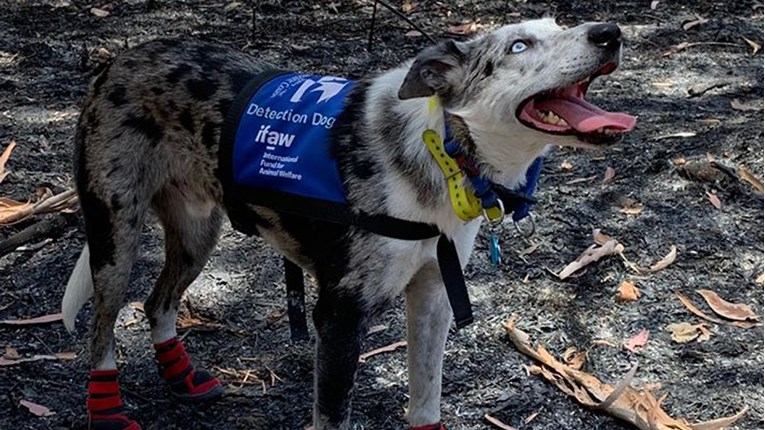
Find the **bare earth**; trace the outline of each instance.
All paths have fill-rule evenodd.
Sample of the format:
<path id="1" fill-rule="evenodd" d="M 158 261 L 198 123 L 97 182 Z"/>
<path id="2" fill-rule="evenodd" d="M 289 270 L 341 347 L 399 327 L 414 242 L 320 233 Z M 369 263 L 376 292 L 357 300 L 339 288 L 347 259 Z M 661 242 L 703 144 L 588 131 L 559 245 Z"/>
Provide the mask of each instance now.
<path id="1" fill-rule="evenodd" d="M 614 384 L 637 362 L 639 367 L 634 386 L 660 382 L 658 393 L 670 393 L 663 406 L 671 415 L 697 421 L 732 414 L 746 405 L 751 409 L 736 429 L 763 429 L 763 327 L 744 329 L 710 323 L 713 336 L 707 342 L 674 343 L 664 328 L 673 322 L 701 323 L 674 296 L 680 291 L 711 315 L 695 289 L 709 288 L 731 302 L 745 303 L 762 315 L 764 287 L 755 280 L 763 271 L 763 199 L 747 184 L 728 179 L 714 184 L 682 177 L 676 159 L 705 160 L 708 152 L 728 166 L 744 165 L 763 178 L 763 59 L 743 38 L 762 44 L 762 5 L 746 0 L 659 1 L 654 11 L 647 1 L 598 1 L 516 2 L 468 0 L 457 2 L 415 1 L 409 16 L 436 37 L 446 37 L 449 26 L 478 20 L 486 27 L 552 14 L 568 25 L 593 20 L 619 22 L 627 38 L 622 69 L 594 83 L 589 97 L 609 110 L 623 110 L 639 116 L 637 129 L 615 148 L 589 152 L 555 148 L 548 157 L 538 193 L 537 234 L 527 243 L 508 225 L 501 231 L 504 264 L 498 269 L 488 263 L 487 236 L 482 236 L 466 273 L 477 322 L 450 336 L 444 370 L 443 420 L 452 429 L 486 429 L 485 412 L 519 429 L 628 429 L 614 419 L 582 407 L 549 384 L 523 370 L 531 361 L 514 348 L 500 324 L 515 312 L 520 327 L 558 356 L 570 345 L 590 352 L 584 370 Z M 219 41 L 289 68 L 358 77 L 394 66 L 427 45 L 426 38 L 406 35 L 410 27 L 380 8 L 371 52 L 366 48 L 372 2 L 262 1 L 253 26 L 251 3 L 128 0 L 104 4 L 70 0 L 0 2 L 0 149 L 13 139 L 19 144 L 7 164 L 11 174 L 0 184 L 0 196 L 26 200 L 42 185 L 59 192 L 71 186 L 71 145 L 80 102 L 95 68 L 128 47 L 163 35 Z M 227 395 L 212 405 L 198 408 L 171 404 L 157 375 L 149 344 L 148 323 L 141 312 L 126 306 L 117 325 L 118 354 L 126 400 L 145 429 L 304 429 L 310 422 L 312 391 L 312 342 L 294 345 L 289 341 L 280 258 L 257 239 L 227 229 L 205 272 L 190 289 L 184 301 L 191 316 L 210 323 L 182 331 L 196 364 L 213 370 L 227 381 Z M 0 325 L 0 348 L 13 347 L 24 356 L 74 351 L 76 360 L 40 361 L 0 367 L 0 429 L 84 429 L 84 402 L 88 355 L 85 345 L 90 307 L 85 308 L 76 334 L 68 334 L 60 324 L 15 328 Z M 82 220 L 76 215 L 70 227 L 59 230 L 54 241 L 35 252 L 16 252 L 0 258 L 0 320 L 57 313 L 64 286 L 84 241 Z M 359 429 L 401 429 L 407 394 L 404 349 L 371 357 L 358 374 L 353 417 Z M 617 257 L 608 258 L 563 282 L 553 275 L 590 245 L 592 228 L 600 228 L 626 246 L 625 257 L 641 266 L 650 266 L 677 245 L 677 261 L 657 274 L 637 276 Z M 133 275 L 129 301 L 144 300 L 162 265 L 162 242 L 158 225 L 144 229 L 144 248 Z M 385 328 L 369 335 L 366 350 L 387 345 L 404 338 L 402 301 L 376 322 Z M 634 304 L 614 300 L 620 281 L 634 281 L 644 295 Z M 632 353 L 621 345 L 644 328 L 651 332 L 646 346 Z M 37 418 L 18 404 L 23 399 L 49 407 L 56 415 Z M 727 84 L 690 99 L 687 91 L 722 82 Z M 40 219 L 0 229 L 1 240 Z M 644 206 L 639 216 L 619 212 L 625 204 Z M 683 42 L 698 43 L 664 57 L 664 53 Z M 607 166 L 616 170 L 613 182 L 602 182 Z M 715 192 L 723 206 L 717 210 L 706 195 Z M 110 13 L 99 18 L 88 11 L 95 5 Z M 732 108 L 733 99 L 753 107 L 752 111 Z M 699 15 L 709 21 L 682 29 Z M 522 256 L 532 243 L 539 247 Z"/>

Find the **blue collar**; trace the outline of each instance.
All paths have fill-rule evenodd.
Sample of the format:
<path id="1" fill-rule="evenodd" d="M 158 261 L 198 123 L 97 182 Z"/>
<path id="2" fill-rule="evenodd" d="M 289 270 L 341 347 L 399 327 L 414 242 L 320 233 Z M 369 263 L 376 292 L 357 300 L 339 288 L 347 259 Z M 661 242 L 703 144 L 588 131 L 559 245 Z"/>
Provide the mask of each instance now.
<path id="1" fill-rule="evenodd" d="M 454 137 L 448 119 L 445 123 L 445 131 L 444 148 L 448 155 L 455 159 L 460 167 L 471 182 L 476 196 L 481 202 L 482 207 L 486 209 L 496 206 L 499 198 L 502 202 L 507 214 L 512 212 L 512 218 L 516 223 L 529 215 L 532 204 L 536 202 L 533 196 L 537 186 L 541 172 L 543 158 L 539 157 L 534 160 L 527 170 L 526 175 L 526 181 L 524 185 L 512 190 L 493 182 L 481 175 L 476 162 L 474 158 L 464 152 L 464 146 Z"/>

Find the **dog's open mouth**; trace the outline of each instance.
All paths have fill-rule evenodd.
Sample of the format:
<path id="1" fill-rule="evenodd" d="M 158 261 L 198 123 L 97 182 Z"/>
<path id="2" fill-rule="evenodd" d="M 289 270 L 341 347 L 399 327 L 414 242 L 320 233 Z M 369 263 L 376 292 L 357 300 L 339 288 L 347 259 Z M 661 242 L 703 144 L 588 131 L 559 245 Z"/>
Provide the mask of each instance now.
<path id="1" fill-rule="evenodd" d="M 541 92 L 527 99 L 519 106 L 516 115 L 520 122 L 526 126 L 549 134 L 566 135 L 575 135 L 579 140 L 594 144 L 610 144 L 620 140 L 621 134 L 632 130 L 636 122 L 635 117 L 625 113 L 609 112 L 601 109 L 585 100 L 585 95 L 591 81 L 601 75 L 609 74 L 617 67 L 612 63 L 608 63 L 593 75 L 587 77 L 572 85 Z"/>

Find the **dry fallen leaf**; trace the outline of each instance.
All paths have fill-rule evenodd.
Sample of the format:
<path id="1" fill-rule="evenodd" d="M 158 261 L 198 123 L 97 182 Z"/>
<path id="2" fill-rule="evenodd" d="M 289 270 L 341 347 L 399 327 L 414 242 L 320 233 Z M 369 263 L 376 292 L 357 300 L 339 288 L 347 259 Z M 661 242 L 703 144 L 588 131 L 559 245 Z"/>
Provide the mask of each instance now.
<path id="1" fill-rule="evenodd" d="M 573 166 L 569 161 L 565 160 L 560 164 L 560 168 L 565 171 L 568 171 L 572 169 L 573 167 Z"/>
<path id="2" fill-rule="evenodd" d="M 46 417 L 56 414 L 46 407 L 35 403 L 30 402 L 26 400 L 20 400 L 20 405 L 25 407 L 34 415 L 40 417 Z"/>
<path id="3" fill-rule="evenodd" d="M 110 15 L 110 12 L 106 11 L 106 10 L 94 7 L 90 8 L 90 13 L 95 16 L 101 18 L 105 17 Z"/>
<path id="4" fill-rule="evenodd" d="M 760 44 L 749 39 L 745 37 L 742 37 L 752 49 L 752 55 L 756 55 L 758 51 L 762 48 Z"/>
<path id="5" fill-rule="evenodd" d="M 4 356 L 0 356 L 0 367 L 6 366 L 10 366 L 29 362 L 33 362 L 45 360 L 55 361 L 56 360 L 71 360 L 77 357 L 75 354 L 70 352 L 65 352 L 61 353 L 57 353 L 54 355 L 34 355 L 30 357 L 21 357 L 14 359 L 9 359 Z"/>
<path id="6" fill-rule="evenodd" d="M 61 360 L 72 360 L 76 359 L 77 355 L 73 352 L 59 352 L 61 353 L 56 353 L 55 356 L 56 357 Z"/>
<path id="7" fill-rule="evenodd" d="M 144 304 L 145 303 L 136 301 L 130 303 L 129 306 L 134 310 L 145 314 Z"/>
<path id="8" fill-rule="evenodd" d="M 588 248 L 574 261 L 569 264 L 556 275 L 562 280 L 567 278 L 577 271 L 586 266 L 599 260 L 604 257 L 621 253 L 625 248 L 615 240 L 611 239 L 602 246 L 592 245 Z"/>
<path id="9" fill-rule="evenodd" d="M 589 182 L 594 180 L 598 178 L 594 175 L 589 177 L 578 178 L 570 180 L 565 183 L 567 185 L 572 185 L 585 182 Z"/>
<path id="10" fill-rule="evenodd" d="M 675 245 L 670 245 L 670 252 L 663 258 L 650 267 L 649 270 L 652 274 L 653 273 L 657 272 L 667 267 L 675 261 L 677 254 L 677 249 Z"/>
<path id="11" fill-rule="evenodd" d="M 709 340 L 711 333 L 705 326 L 705 324 L 692 324 L 685 322 L 673 323 L 666 326 L 665 331 L 670 332 L 672 340 L 678 343 L 687 343 L 696 340 L 699 342 L 703 342 Z"/>
<path id="12" fill-rule="evenodd" d="M 405 347 L 408 343 L 405 341 L 398 341 L 386 346 L 375 349 L 362 354 L 359 357 L 359 363 L 365 363 L 367 359 L 373 356 L 383 353 L 388 352 L 392 352 L 401 347 Z"/>
<path id="13" fill-rule="evenodd" d="M 459 25 L 451 26 L 448 28 L 448 32 L 453 34 L 462 35 L 470 35 L 477 32 L 481 26 L 476 22 L 472 22 Z"/>
<path id="14" fill-rule="evenodd" d="M 234 10 L 240 7 L 243 4 L 240 2 L 235 1 L 228 4 L 224 7 L 224 11 L 229 11 Z"/>
<path id="15" fill-rule="evenodd" d="M 710 202 L 716 209 L 721 210 L 722 208 L 722 203 L 717 194 L 709 192 L 707 192 L 707 195 Z"/>
<path id="16" fill-rule="evenodd" d="M 652 0 L 650 4 L 650 9 L 655 11 L 659 3 L 659 0 Z"/>
<path id="17" fill-rule="evenodd" d="M 177 319 L 176 326 L 180 330 L 193 328 L 197 330 L 206 331 L 212 331 L 217 330 L 223 327 L 223 325 L 207 320 L 187 315 L 184 315 Z"/>
<path id="18" fill-rule="evenodd" d="M 628 302 L 633 302 L 638 300 L 640 296 L 640 292 L 638 288 L 631 282 L 627 280 L 623 280 L 619 286 L 617 298 L 619 301 Z"/>
<path id="19" fill-rule="evenodd" d="M 0 197 L 0 225 L 10 225 L 20 222 L 33 215 L 53 212 L 68 211 L 78 200 L 75 189 L 70 189 L 54 196 L 44 195 L 40 200 L 35 203 L 27 202 L 19 202 L 11 199 Z"/>
<path id="20" fill-rule="evenodd" d="M 703 119 L 699 119 L 698 121 L 704 124 L 712 126 L 718 125 L 722 123 L 721 119 L 715 118 L 705 118 Z"/>
<path id="21" fill-rule="evenodd" d="M 736 321 L 726 321 L 719 318 L 707 315 L 697 307 L 696 307 L 690 299 L 681 293 L 676 292 L 676 296 L 685 307 L 693 314 L 703 319 L 716 324 L 727 325 L 739 328 L 743 328 L 746 329 L 762 325 L 756 322 Z"/>
<path id="22" fill-rule="evenodd" d="M 595 244 L 586 249 L 576 260 L 565 267 L 558 275 L 560 279 L 564 279 L 587 265 L 597 261 L 603 257 L 609 255 L 620 254 L 624 251 L 624 247 L 619 242 L 605 234 L 599 229 L 593 229 L 593 241 Z"/>
<path id="23" fill-rule="evenodd" d="M 673 164 L 677 166 L 681 166 L 685 164 L 686 163 L 686 159 L 684 157 L 680 156 L 681 157 L 678 157 L 673 160 Z"/>
<path id="24" fill-rule="evenodd" d="M 583 366 L 587 358 L 587 351 L 578 351 L 577 348 L 572 346 L 572 347 L 567 348 L 562 357 L 568 366 L 575 369 L 580 370 Z"/>
<path id="25" fill-rule="evenodd" d="M 56 313 L 42 316 L 34 318 L 18 320 L 4 320 L 0 321 L 0 325 L 25 325 L 44 324 L 56 322 L 60 321 L 64 318 L 62 313 Z"/>
<path id="26" fill-rule="evenodd" d="M 21 213 L 28 210 L 34 206 L 31 202 L 21 202 L 4 197 L 0 197 L 0 225 L 5 223 L 4 221 L 7 219 L 12 219 L 16 217 Z"/>
<path id="27" fill-rule="evenodd" d="M 763 182 L 758 178 L 748 169 L 744 166 L 740 165 L 738 169 L 738 173 L 740 178 L 745 181 L 751 185 L 762 195 L 764 190 Z"/>
<path id="28" fill-rule="evenodd" d="M 6 148 L 0 156 L 0 184 L 9 173 L 5 168 L 5 166 L 13 151 L 16 145 L 15 140 L 11 140 Z"/>
<path id="29" fill-rule="evenodd" d="M 673 138 L 685 138 L 697 136 L 695 132 L 679 132 L 675 133 L 658 136 L 652 139 L 656 141 Z"/>
<path id="30" fill-rule="evenodd" d="M 406 13 L 408 13 L 412 11 L 416 5 L 412 2 L 407 1 L 402 4 L 402 11 Z"/>
<path id="31" fill-rule="evenodd" d="M 491 424 L 497 428 L 501 429 L 502 430 L 517 430 L 516 428 L 506 424 L 488 414 L 485 414 L 484 419 Z"/>
<path id="32" fill-rule="evenodd" d="M 758 320 L 758 315 L 754 313 L 748 305 L 742 304 L 735 304 L 727 301 L 719 297 L 714 291 L 703 289 L 697 291 L 705 300 L 711 309 L 718 315 L 731 320 L 739 321 Z"/>
<path id="33" fill-rule="evenodd" d="M 765 273 L 761 273 L 756 279 L 755 282 L 759 284 L 764 284 L 765 282 Z"/>
<path id="34" fill-rule="evenodd" d="M 411 31 L 407 31 L 404 35 L 407 37 L 416 37 L 423 36 L 423 35 L 420 31 L 416 30 L 409 30 Z"/>
<path id="35" fill-rule="evenodd" d="M 693 20 L 686 22 L 682 25 L 683 31 L 687 31 L 697 26 L 708 22 L 709 20 L 700 16 L 697 15 L 695 20 Z"/>
<path id="36" fill-rule="evenodd" d="M 603 183 L 609 183 L 613 181 L 615 177 L 616 174 L 615 169 L 614 170 L 611 166 L 607 167 L 604 174 Z"/>
<path id="37" fill-rule="evenodd" d="M 631 383 L 637 369 L 637 365 L 633 366 L 624 379 L 614 386 L 604 383 L 594 376 L 572 368 L 558 361 L 540 345 L 532 346 L 529 335 L 515 327 L 515 317 L 511 318 L 503 324 L 517 350 L 542 364 L 528 367 L 530 373 L 541 376 L 565 393 L 587 407 L 600 410 L 629 423 L 641 430 L 720 430 L 737 422 L 747 412 L 748 406 L 733 416 L 705 422 L 690 424 L 684 419 L 673 419 L 660 407 L 667 394 L 658 399 L 648 390 L 639 390 L 632 387 Z"/>
<path id="38" fill-rule="evenodd" d="M 637 215 L 641 214 L 644 209 L 645 208 L 641 205 L 637 205 L 635 206 L 627 207 L 623 207 L 619 209 L 619 213 L 620 212 L 627 215 Z"/>
<path id="39" fill-rule="evenodd" d="M 760 108 L 750 104 L 745 103 L 740 100 L 736 98 L 731 101 L 730 104 L 733 109 L 746 112 L 747 111 L 757 111 L 761 110 Z"/>
<path id="40" fill-rule="evenodd" d="M 614 239 L 607 235 L 603 233 L 602 233 L 601 229 L 597 228 L 593 230 L 593 242 L 597 244 L 602 246 L 606 244 L 608 242 Z"/>
<path id="41" fill-rule="evenodd" d="M 5 351 L 2 357 L 9 360 L 16 360 L 20 358 L 21 358 L 21 356 L 16 349 L 9 346 L 7 346 L 6 348 L 5 346 Z"/>
<path id="42" fill-rule="evenodd" d="M 624 348 L 634 353 L 638 347 L 644 347 L 648 340 L 649 334 L 648 329 L 643 329 L 636 335 L 631 338 L 623 344 Z"/>
<path id="43" fill-rule="evenodd" d="M 524 420 L 524 424 L 528 424 L 532 421 L 539 415 L 539 411 L 533 413 L 526 418 Z"/>

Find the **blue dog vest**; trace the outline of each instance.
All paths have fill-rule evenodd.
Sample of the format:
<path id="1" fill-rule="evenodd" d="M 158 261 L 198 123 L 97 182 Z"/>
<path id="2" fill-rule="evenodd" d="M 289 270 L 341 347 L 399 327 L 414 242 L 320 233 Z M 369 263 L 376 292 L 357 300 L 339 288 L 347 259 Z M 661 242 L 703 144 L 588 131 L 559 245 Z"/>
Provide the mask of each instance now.
<path id="1" fill-rule="evenodd" d="M 354 85 L 353 81 L 337 77 L 295 73 L 284 73 L 265 83 L 252 95 L 240 117 L 233 148 L 233 182 L 239 186 L 277 190 L 288 194 L 338 203 L 346 203 L 344 189 L 336 162 L 329 152 L 329 134 L 343 110 L 345 97 Z"/>

